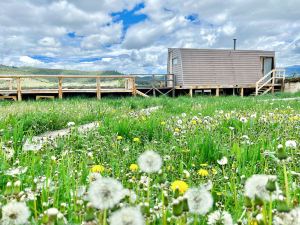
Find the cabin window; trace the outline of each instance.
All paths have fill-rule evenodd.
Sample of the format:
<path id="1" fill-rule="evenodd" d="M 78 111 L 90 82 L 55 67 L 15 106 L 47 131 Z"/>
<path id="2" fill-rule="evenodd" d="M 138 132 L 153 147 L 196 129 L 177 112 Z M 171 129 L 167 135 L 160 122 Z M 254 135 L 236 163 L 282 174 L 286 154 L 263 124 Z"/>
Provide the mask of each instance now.
<path id="1" fill-rule="evenodd" d="M 173 65 L 177 65 L 178 63 L 178 59 L 177 58 L 173 58 L 172 63 Z"/>

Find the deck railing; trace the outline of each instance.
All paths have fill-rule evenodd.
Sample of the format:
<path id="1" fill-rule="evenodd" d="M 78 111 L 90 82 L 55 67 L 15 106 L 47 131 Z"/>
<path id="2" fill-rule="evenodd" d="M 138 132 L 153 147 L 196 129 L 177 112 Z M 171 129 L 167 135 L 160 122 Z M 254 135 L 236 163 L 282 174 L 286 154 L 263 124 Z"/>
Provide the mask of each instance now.
<path id="1" fill-rule="evenodd" d="M 4 86 L 0 86 L 0 93 L 9 95 L 12 94 L 17 94 L 18 100 L 22 100 L 22 93 L 30 94 L 45 93 L 58 94 L 58 98 L 63 98 L 63 92 L 71 92 L 75 93 L 77 92 L 96 93 L 97 98 L 100 99 L 101 97 L 101 93 L 110 93 L 127 92 L 136 95 L 136 89 L 135 76 L 125 75 L 0 75 L 0 84 L 4 82 Z M 26 87 L 24 81 L 24 80 L 28 79 L 35 80 L 41 79 L 48 84 L 41 87 L 33 88 L 32 86 Z M 82 88 L 82 84 L 73 86 L 75 82 L 81 79 L 85 81 L 88 87 Z M 69 87 L 64 87 L 64 81 L 69 80 L 75 81 L 73 84 L 69 81 Z M 115 80 L 115 84 L 108 83 Z M 92 89 L 90 85 L 94 85 Z M 7 83 L 9 80 L 9 86 Z"/>
<path id="2" fill-rule="evenodd" d="M 259 80 L 256 83 L 256 88 L 255 93 L 256 97 L 259 93 L 259 91 L 267 85 L 270 85 L 269 89 L 265 90 L 268 91 L 269 91 L 274 88 L 274 85 L 276 81 L 276 79 L 282 79 L 284 82 L 285 76 L 285 69 L 279 68 L 277 68 L 272 70 L 265 75 Z"/>

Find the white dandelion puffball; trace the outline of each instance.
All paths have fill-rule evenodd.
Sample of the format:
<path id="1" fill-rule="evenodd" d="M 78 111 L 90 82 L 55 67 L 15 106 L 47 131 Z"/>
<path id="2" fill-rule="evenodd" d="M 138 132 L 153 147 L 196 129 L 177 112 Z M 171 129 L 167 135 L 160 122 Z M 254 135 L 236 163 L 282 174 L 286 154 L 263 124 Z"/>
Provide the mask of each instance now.
<path id="1" fill-rule="evenodd" d="M 2 219 L 1 224 L 6 225 L 18 225 L 25 224 L 27 223 L 30 216 L 30 212 L 28 207 L 27 207 L 25 203 L 21 202 L 11 202 L 6 205 L 2 207 Z"/>
<path id="2" fill-rule="evenodd" d="M 295 208 L 288 213 L 284 213 L 280 215 L 274 217 L 273 222 L 274 225 L 299 225 L 300 223 L 300 207 L 296 208 Z"/>
<path id="3" fill-rule="evenodd" d="M 67 125 L 67 127 L 71 127 L 75 126 L 75 122 L 68 122 Z"/>
<path id="4" fill-rule="evenodd" d="M 297 144 L 295 140 L 289 140 L 285 142 L 285 147 L 287 148 L 291 148 L 295 149 L 297 146 Z"/>
<path id="5" fill-rule="evenodd" d="M 213 204 L 213 199 L 211 193 L 206 189 L 201 187 L 199 188 L 191 188 L 185 193 L 185 197 L 187 198 L 189 210 L 192 214 L 193 213 L 201 215 L 204 215 L 212 208 Z"/>
<path id="6" fill-rule="evenodd" d="M 124 196 L 123 192 L 124 193 L 122 184 L 118 181 L 112 178 L 101 178 L 91 183 L 90 187 L 88 191 L 88 198 L 89 200 L 95 208 L 100 209 L 107 209 L 112 208 L 122 200 Z"/>
<path id="7" fill-rule="evenodd" d="M 139 166 L 142 171 L 148 173 L 158 172 L 160 169 L 162 165 L 162 159 L 159 154 L 153 151 L 145 151 L 144 153 L 139 156 L 138 161 Z"/>
<path id="8" fill-rule="evenodd" d="M 275 176 L 271 175 L 259 174 L 255 174 L 246 180 L 245 187 L 245 196 L 249 197 L 251 199 L 255 199 L 255 197 L 258 197 L 259 199 L 269 201 L 270 199 L 270 192 L 266 189 L 266 185 L 268 182 L 268 180 L 275 180 L 278 178 Z M 276 189 L 275 193 L 279 191 L 276 184 Z"/>
<path id="9" fill-rule="evenodd" d="M 233 225 L 233 222 L 231 214 L 226 211 L 223 211 L 217 210 L 208 215 L 208 224 L 211 225 Z"/>
<path id="10" fill-rule="evenodd" d="M 223 156 L 225 157 L 222 157 L 222 159 L 218 160 L 217 161 L 218 164 L 222 166 L 227 164 L 228 162 L 228 161 L 227 157 Z"/>
<path id="11" fill-rule="evenodd" d="M 143 216 L 139 208 L 131 207 L 126 207 L 128 208 L 123 208 L 115 212 L 109 217 L 110 225 L 144 225 L 145 223 L 144 217 Z"/>

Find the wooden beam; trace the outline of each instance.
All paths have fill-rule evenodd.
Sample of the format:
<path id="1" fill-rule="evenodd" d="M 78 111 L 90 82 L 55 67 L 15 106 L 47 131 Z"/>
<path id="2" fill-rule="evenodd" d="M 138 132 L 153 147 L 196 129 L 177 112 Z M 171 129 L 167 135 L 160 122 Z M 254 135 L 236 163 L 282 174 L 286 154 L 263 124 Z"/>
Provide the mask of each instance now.
<path id="1" fill-rule="evenodd" d="M 59 81 L 58 84 L 58 93 L 59 99 L 62 99 L 63 98 L 62 83 L 63 78 L 61 77 L 59 77 L 58 80 Z"/>
<path id="2" fill-rule="evenodd" d="M 192 97 L 193 97 L 193 89 L 191 87 L 189 90 L 189 96 Z"/>
<path id="3" fill-rule="evenodd" d="M 220 89 L 218 88 L 216 88 L 216 96 L 219 96 L 220 94 Z"/>
<path id="4" fill-rule="evenodd" d="M 244 95 L 244 88 L 241 88 L 240 91 L 240 96 L 243 97 Z"/>
<path id="5" fill-rule="evenodd" d="M 98 78 L 100 77 L 96 78 L 97 86 L 97 90 L 96 91 L 97 95 L 97 99 L 100 100 L 101 98 L 101 87 L 100 78 Z"/>
<path id="6" fill-rule="evenodd" d="M 19 76 L 17 79 L 17 91 L 18 101 L 22 101 L 22 96 L 21 83 L 21 79 Z"/>

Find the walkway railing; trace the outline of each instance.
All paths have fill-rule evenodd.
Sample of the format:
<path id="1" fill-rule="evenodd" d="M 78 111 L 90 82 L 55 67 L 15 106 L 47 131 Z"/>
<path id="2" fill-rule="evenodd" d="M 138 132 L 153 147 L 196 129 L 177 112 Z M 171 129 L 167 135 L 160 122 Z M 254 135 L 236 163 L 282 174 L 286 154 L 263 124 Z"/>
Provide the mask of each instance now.
<path id="1" fill-rule="evenodd" d="M 119 75 L 0 75 L 0 93 L 8 95 L 15 94 L 17 95 L 19 101 L 22 100 L 22 94 L 37 94 L 41 93 L 50 94 L 58 94 L 58 98 L 63 98 L 63 93 L 74 93 L 78 92 L 85 93 L 96 93 L 97 98 L 100 99 L 101 97 L 101 93 L 120 93 L 124 92 L 131 93 L 136 96 L 136 89 L 135 76 Z M 78 82 L 80 79 L 84 81 L 84 84 Z M 24 82 L 29 79 L 32 82 Z M 64 86 L 64 84 L 68 84 L 68 87 Z M 31 87 L 35 85 L 37 87 Z"/>
<path id="2" fill-rule="evenodd" d="M 261 78 L 261 79 L 256 82 L 256 88 L 255 93 L 256 97 L 258 95 L 260 90 L 261 90 L 265 87 L 268 86 L 268 89 L 263 92 L 265 93 L 273 89 L 276 82 L 276 79 L 282 79 L 283 82 L 285 78 L 285 70 L 280 68 L 277 68 L 272 70 Z"/>

